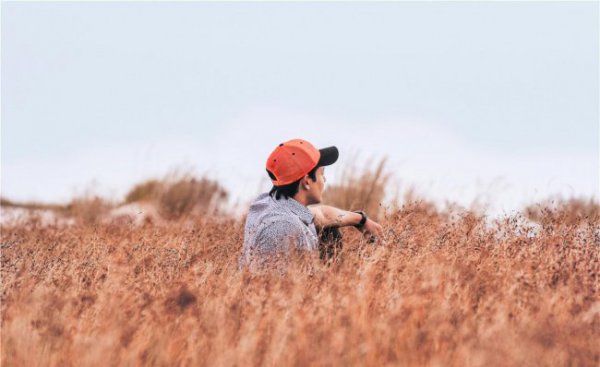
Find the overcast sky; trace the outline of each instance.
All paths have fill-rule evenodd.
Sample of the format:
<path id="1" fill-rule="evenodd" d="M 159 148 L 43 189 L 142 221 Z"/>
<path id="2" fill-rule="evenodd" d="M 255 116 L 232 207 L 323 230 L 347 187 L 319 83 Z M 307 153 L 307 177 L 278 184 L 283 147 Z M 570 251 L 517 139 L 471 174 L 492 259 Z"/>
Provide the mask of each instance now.
<path id="1" fill-rule="evenodd" d="M 494 2 L 360 3 L 2 3 L 1 48 L 2 138 L 2 196 L 15 200 L 65 201 L 89 188 L 118 200 L 135 181 L 166 174 L 172 167 L 187 167 L 219 179 L 236 199 L 247 200 L 270 187 L 263 167 L 267 156 L 279 142 L 301 137 L 321 146 L 338 145 L 341 154 L 338 163 L 326 171 L 329 183 L 334 183 L 346 163 L 387 156 L 401 193 L 409 187 L 437 201 L 451 200 L 467 205 L 477 197 L 498 210 L 511 210 L 527 202 L 554 195 L 599 197 L 599 11 L 597 2 L 505 3 Z"/>

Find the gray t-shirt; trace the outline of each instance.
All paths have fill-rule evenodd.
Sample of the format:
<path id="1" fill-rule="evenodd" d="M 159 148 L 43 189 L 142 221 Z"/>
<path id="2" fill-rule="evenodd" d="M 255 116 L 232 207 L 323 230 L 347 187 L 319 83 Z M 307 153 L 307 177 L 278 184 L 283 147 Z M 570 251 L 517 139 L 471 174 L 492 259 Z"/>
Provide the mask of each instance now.
<path id="1" fill-rule="evenodd" d="M 257 261 L 260 265 L 272 255 L 286 255 L 292 246 L 302 250 L 316 250 L 318 246 L 318 239 L 313 216 L 309 209 L 292 198 L 276 200 L 267 193 L 263 193 L 251 204 L 245 225 L 243 252 L 240 262 L 241 265 L 246 265 Z"/>

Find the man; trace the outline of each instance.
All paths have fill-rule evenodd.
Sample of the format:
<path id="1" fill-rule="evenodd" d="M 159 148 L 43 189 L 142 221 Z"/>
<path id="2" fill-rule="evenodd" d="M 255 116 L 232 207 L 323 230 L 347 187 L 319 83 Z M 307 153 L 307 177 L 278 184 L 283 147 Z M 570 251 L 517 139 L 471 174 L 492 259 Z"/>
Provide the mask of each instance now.
<path id="1" fill-rule="evenodd" d="M 270 258 L 286 256 L 293 247 L 300 250 L 317 251 L 319 242 L 317 230 L 347 226 L 354 226 L 367 235 L 381 237 L 383 229 L 379 224 L 368 218 L 364 212 L 351 212 L 320 204 L 325 182 L 324 171 L 326 167 L 336 162 L 339 154 L 336 147 L 330 147 L 318 150 L 309 142 L 298 138 L 281 144 L 269 155 L 266 165 L 266 170 L 274 185 L 270 192 L 262 194 L 252 203 L 245 225 L 245 234 L 241 263 L 244 265 L 257 262 L 261 265 Z"/>

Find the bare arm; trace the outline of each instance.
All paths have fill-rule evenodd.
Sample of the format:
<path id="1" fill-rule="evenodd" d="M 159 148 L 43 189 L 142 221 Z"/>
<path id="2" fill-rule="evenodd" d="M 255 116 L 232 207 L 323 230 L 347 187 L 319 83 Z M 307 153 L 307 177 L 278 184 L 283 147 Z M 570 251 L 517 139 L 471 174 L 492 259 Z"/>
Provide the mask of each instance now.
<path id="1" fill-rule="evenodd" d="M 315 226 L 319 228 L 335 227 L 352 226 L 357 224 L 361 221 L 362 217 L 360 214 L 339 209 L 331 206 L 323 205 L 312 205 L 307 207 L 315 217 Z"/>
<path id="2" fill-rule="evenodd" d="M 313 205 L 307 207 L 315 217 L 315 226 L 319 228 L 353 226 L 360 223 L 362 216 L 357 213 L 347 211 L 330 206 L 324 205 Z M 359 229 L 363 234 L 377 238 L 382 238 L 383 234 L 383 230 L 382 226 L 369 218 L 368 218 L 364 226 Z"/>

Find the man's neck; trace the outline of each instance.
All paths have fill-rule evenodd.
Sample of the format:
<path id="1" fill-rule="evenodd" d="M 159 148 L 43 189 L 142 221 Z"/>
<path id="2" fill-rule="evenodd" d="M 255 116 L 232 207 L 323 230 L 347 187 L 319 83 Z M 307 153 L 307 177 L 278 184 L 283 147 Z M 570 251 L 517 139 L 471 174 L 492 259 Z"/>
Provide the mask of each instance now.
<path id="1" fill-rule="evenodd" d="M 292 198 L 304 206 L 308 206 L 308 201 L 306 195 L 303 195 L 303 193 L 299 192 Z"/>

